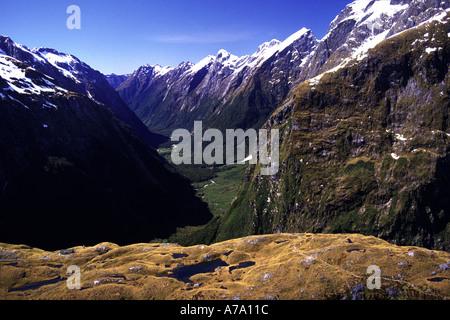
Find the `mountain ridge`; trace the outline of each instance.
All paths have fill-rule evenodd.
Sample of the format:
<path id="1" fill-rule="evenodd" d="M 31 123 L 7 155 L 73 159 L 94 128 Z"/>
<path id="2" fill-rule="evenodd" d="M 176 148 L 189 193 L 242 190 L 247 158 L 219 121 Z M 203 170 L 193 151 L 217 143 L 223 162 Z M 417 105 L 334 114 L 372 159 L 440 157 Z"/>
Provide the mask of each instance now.
<path id="1" fill-rule="evenodd" d="M 35 70 L 41 71 L 52 79 L 61 82 L 62 86 L 70 89 L 70 91 L 86 95 L 95 102 L 101 101 L 110 106 L 117 117 L 132 127 L 135 132 L 149 145 L 156 147 L 167 139 L 162 136 L 149 131 L 128 107 L 111 87 L 103 75 L 98 71 L 94 70 L 73 55 L 62 53 L 54 49 L 44 48 L 30 49 L 23 45 L 16 43 L 6 36 L 0 37 L 0 48 L 5 54 L 5 55 L 26 63 Z"/>
<path id="2" fill-rule="evenodd" d="M 0 233 L 2 241 L 21 243 L 51 248 L 74 244 L 82 236 L 89 244 L 110 239 L 120 243 L 130 243 L 138 241 L 149 241 L 156 237 L 166 237 L 187 224 L 206 223 L 211 216 L 205 206 L 196 196 L 188 181 L 177 173 L 150 145 L 158 135 L 152 135 L 121 99 L 100 72 L 96 71 L 72 56 L 60 53 L 53 49 L 39 49 L 31 50 L 3 36 L 0 42 Z"/>
<path id="3" fill-rule="evenodd" d="M 168 135 L 175 129 L 182 128 L 192 130 L 193 122 L 197 120 L 203 120 L 206 127 L 224 130 L 228 128 L 257 129 L 261 127 L 269 116 L 300 83 L 357 58 L 361 59 L 368 50 L 384 39 L 426 21 L 438 12 L 448 7 L 448 1 L 427 0 L 423 1 L 384 1 L 358 0 L 349 4 L 331 23 L 327 34 L 320 40 L 316 39 L 311 30 L 303 28 L 283 41 L 273 40 L 260 45 L 254 54 L 240 57 L 235 56 L 222 49 L 214 56 L 208 56 L 196 64 L 182 64 L 160 77 L 147 77 L 142 74 L 134 74 L 117 88 L 120 95 L 150 129 Z M 144 81 L 137 86 L 133 79 L 138 76 Z"/>
<path id="4" fill-rule="evenodd" d="M 254 54 L 238 57 L 222 49 L 214 56 L 208 56 L 196 64 L 188 63 L 183 63 L 160 76 L 152 74 L 148 75 L 142 67 L 117 88 L 120 95 L 145 123 L 156 131 L 161 130 L 166 134 L 178 126 L 183 126 L 190 129 L 193 124 L 193 119 L 199 120 L 201 117 L 212 126 L 217 124 L 221 130 L 228 125 L 220 122 L 236 123 L 236 126 L 241 126 L 248 128 L 255 123 L 249 115 L 245 115 L 243 120 L 228 119 L 223 122 L 219 116 L 223 109 L 221 105 L 226 105 L 230 110 L 243 105 L 235 100 L 248 99 L 247 91 L 259 92 L 259 88 L 253 88 L 252 79 L 255 72 L 276 54 L 282 54 L 288 47 L 293 46 L 294 52 L 289 52 L 286 59 L 295 61 L 311 45 L 316 41 L 310 30 L 303 28 L 283 42 L 275 40 L 262 44 Z M 272 75 L 274 80 L 271 86 L 275 90 L 275 83 L 288 82 L 291 70 L 281 71 L 289 74 L 281 80 L 276 79 L 277 75 Z M 286 93 L 274 93 L 279 97 L 272 97 L 269 99 L 281 100 Z M 266 110 L 262 110 L 262 117 L 267 117 L 271 110 L 268 106 Z M 256 121 L 262 126 L 260 117 Z M 269 68 L 275 65 L 270 62 Z M 253 100 L 259 97 L 249 98 Z M 263 91 L 270 91 L 269 88 Z"/>
<path id="5" fill-rule="evenodd" d="M 235 200 L 221 222 L 214 220 L 209 226 L 220 230 L 214 241 L 252 234 L 299 231 L 340 231 L 365 232 L 378 235 L 402 244 L 415 244 L 429 247 L 448 248 L 448 237 L 446 228 L 448 217 L 445 201 L 433 197 L 427 189 L 433 189 L 444 198 L 447 183 L 437 176 L 446 174 L 445 143 L 439 148 L 440 160 L 423 161 L 423 166 L 429 166 L 428 179 L 441 181 L 427 184 L 412 174 L 409 178 L 416 181 L 414 187 L 405 182 L 392 183 L 392 172 L 399 170 L 397 166 L 417 165 L 417 159 L 404 161 L 398 148 L 407 138 L 401 127 L 406 124 L 404 117 L 396 114 L 399 94 L 402 109 L 409 110 L 404 101 L 408 101 L 416 108 L 412 113 L 423 114 L 418 102 L 428 105 L 444 123 L 446 118 L 445 103 L 441 100 L 447 90 L 443 87 L 439 94 L 421 82 L 402 83 L 411 77 L 423 78 L 424 73 L 432 75 L 433 82 L 443 86 L 442 82 L 445 77 L 445 60 L 441 54 L 446 50 L 442 43 L 432 43 L 424 50 L 428 54 L 438 51 L 429 61 L 419 54 L 416 59 L 431 69 L 410 60 L 416 42 L 406 35 L 416 34 L 422 38 L 425 34 L 416 31 L 426 24 L 441 23 L 449 11 L 449 2 L 432 0 L 392 1 L 357 0 L 351 3 L 331 22 L 327 35 L 318 41 L 309 30 L 303 29 L 297 33 L 300 37 L 280 52 L 281 41 L 275 40 L 262 44 L 256 52 L 262 61 L 256 68 L 246 68 L 244 64 L 236 82 L 223 80 L 236 74 L 228 69 L 222 74 L 218 73 L 225 64 L 220 61 L 227 52 L 223 49 L 215 56 L 208 56 L 197 65 L 195 77 L 185 76 L 194 66 L 190 64 L 174 78 L 165 78 L 169 86 L 158 87 L 157 81 L 150 81 L 147 93 L 144 88 L 135 101 L 126 97 L 140 118 L 150 127 L 167 132 L 178 126 L 190 129 L 194 120 L 204 120 L 204 126 L 223 130 L 227 128 L 276 128 L 288 136 L 290 131 L 314 127 L 312 121 L 319 126 L 310 130 L 326 133 L 326 138 L 315 137 L 313 141 L 308 140 L 314 135 L 305 134 L 312 150 L 301 144 L 301 136 L 292 134 L 290 143 L 310 152 L 299 160 L 286 142 L 280 148 L 288 171 L 281 184 L 263 179 L 250 170 Z M 299 181 L 310 173 L 300 168 L 312 163 L 305 158 L 317 159 L 317 149 L 328 155 L 330 147 L 340 161 L 329 166 L 337 171 L 328 174 L 344 181 L 349 185 L 334 184 L 345 195 L 364 203 L 366 196 L 380 198 L 387 201 L 360 208 L 361 214 L 345 209 L 345 216 L 338 222 L 339 202 L 347 203 L 330 189 L 326 189 L 328 195 L 337 198 L 331 213 L 322 208 L 328 205 L 324 198 L 310 210 L 305 198 L 297 201 L 294 190 L 302 188 Z M 370 139 L 358 132 L 364 129 L 347 119 L 352 113 L 351 100 L 358 104 L 353 107 L 359 111 L 362 106 L 371 103 L 374 110 L 382 105 L 384 109 L 366 116 L 380 120 L 379 124 L 384 128 L 379 134 L 383 138 L 376 143 L 370 142 L 370 147 L 380 152 L 378 156 L 361 152 Z M 323 81 L 338 73 L 348 77 L 349 70 L 362 70 L 360 77 L 353 75 L 351 88 L 364 88 L 365 95 L 355 97 L 355 89 L 341 88 L 338 81 L 328 84 L 333 96 L 328 95 L 326 90 L 317 90 Z M 392 210 L 392 225 L 384 224 L 385 230 L 370 228 L 361 221 L 364 212 L 371 213 L 371 219 L 380 219 L 380 209 L 390 207 L 389 201 L 398 201 L 399 211 Z M 311 109 L 302 110 L 307 116 L 301 120 L 288 118 L 299 98 L 297 92 Z M 363 85 L 368 76 L 367 72 L 375 72 L 376 64 L 369 71 L 362 63 L 370 60 L 385 66 L 380 76 Z M 432 137 L 425 135 L 410 151 L 419 154 L 425 145 L 433 144 Z M 311 111 L 327 107 L 326 102 L 333 106 L 325 117 L 326 123 Z M 378 175 L 379 166 L 393 166 L 384 183 Z M 331 170 L 317 167 L 317 171 L 311 170 L 311 184 L 324 179 L 316 175 Z M 353 170 L 362 175 L 376 173 L 367 186 Z M 172 94 L 181 98 L 182 104 L 177 104 L 177 100 L 170 100 L 166 114 L 164 101 Z M 322 192 L 306 186 L 304 192 L 318 197 Z M 378 46 L 384 48 L 382 56 L 376 59 L 371 55 Z M 118 90 L 120 95 L 134 91 L 124 83 Z M 402 55 L 396 58 L 388 47 L 402 48 Z M 421 100 L 413 90 L 427 92 L 428 101 Z M 440 203 L 441 209 L 431 209 L 424 201 Z M 337 131 L 328 137 L 329 123 L 335 123 Z M 411 42 L 408 48 L 396 42 L 406 37 Z M 398 196 L 398 184 L 411 191 Z M 351 154 L 362 154 L 360 161 L 347 157 Z M 377 186 L 384 195 L 369 193 Z M 436 124 L 427 120 L 425 124 L 415 123 L 417 127 Z M 347 108 L 345 113 L 337 107 L 337 101 Z M 333 90 L 337 88 L 348 95 L 343 97 Z M 230 55 L 231 61 L 246 61 L 238 58 Z M 446 124 L 436 126 L 445 133 Z M 383 165 L 379 155 L 388 156 Z M 196 103 L 202 99 L 208 102 L 202 106 Z M 386 100 L 374 101 L 384 94 Z M 390 88 L 398 93 L 384 92 Z M 272 190 L 272 196 L 268 197 L 267 190 Z M 392 88 L 391 81 L 399 87 Z M 315 101 L 316 107 L 307 101 Z M 352 178 L 357 185 L 350 184 Z M 360 189 L 356 180 L 361 181 Z M 413 125 L 409 119 L 407 125 Z"/>

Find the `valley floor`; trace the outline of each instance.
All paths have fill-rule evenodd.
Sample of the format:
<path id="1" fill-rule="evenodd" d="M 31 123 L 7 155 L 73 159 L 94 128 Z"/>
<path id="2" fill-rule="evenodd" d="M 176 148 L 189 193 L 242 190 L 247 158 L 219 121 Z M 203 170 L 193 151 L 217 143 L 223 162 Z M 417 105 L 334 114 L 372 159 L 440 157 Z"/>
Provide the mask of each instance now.
<path id="1" fill-rule="evenodd" d="M 50 252 L 26 246 L 0 244 L 0 300 L 36 299 L 41 300 L 103 300 L 107 299 L 152 300 L 237 300 L 278 300 L 377 299 L 450 299 L 450 253 L 415 247 L 399 247 L 379 239 L 355 234 L 277 234 L 246 237 L 206 246 L 182 247 L 176 244 L 142 243 L 122 247 L 112 243 L 103 243 L 93 247 L 77 247 L 66 250 Z M 74 278 L 66 272 L 70 266 L 77 266 L 80 271 L 80 290 L 70 290 L 67 285 L 69 277 Z M 381 272 L 377 289 L 376 275 L 368 266 L 376 266 Z"/>

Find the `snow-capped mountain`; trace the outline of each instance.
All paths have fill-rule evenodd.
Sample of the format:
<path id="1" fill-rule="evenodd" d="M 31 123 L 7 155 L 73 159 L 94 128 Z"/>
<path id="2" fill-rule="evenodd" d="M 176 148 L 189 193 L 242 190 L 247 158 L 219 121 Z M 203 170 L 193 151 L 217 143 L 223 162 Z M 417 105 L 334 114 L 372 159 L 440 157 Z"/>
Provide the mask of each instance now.
<path id="1" fill-rule="evenodd" d="M 220 129 L 241 127 L 245 128 L 261 126 L 267 118 L 300 83 L 353 61 L 361 60 L 374 45 L 392 36 L 426 21 L 439 12 L 449 7 L 448 0 L 358 0 L 349 4 L 331 23 L 328 31 L 323 39 L 317 40 L 309 29 L 303 28 L 284 41 L 274 40 L 264 43 L 251 55 L 238 57 L 222 49 L 217 54 L 208 56 L 196 64 L 184 63 L 175 68 L 164 68 L 165 72 L 157 72 L 145 73 L 141 68 L 117 88 L 120 95 L 144 122 L 150 128 L 168 134 L 175 128 L 191 128 L 194 120 L 203 120 L 207 126 L 214 126 Z"/>
<path id="2" fill-rule="evenodd" d="M 254 54 L 238 57 L 224 50 L 220 50 L 217 54 L 208 56 L 195 64 L 186 61 L 175 68 L 152 66 L 144 66 L 135 71 L 128 79 L 117 88 L 120 95 L 144 122 L 150 128 L 167 133 L 178 127 L 190 128 L 195 120 L 202 120 L 221 129 L 231 126 L 244 127 L 260 126 L 273 110 L 274 106 L 282 102 L 298 75 L 304 59 L 316 45 L 317 41 L 311 31 L 304 28 L 282 42 L 275 40 L 262 44 Z"/>
<path id="3" fill-rule="evenodd" d="M 0 242 L 26 243 L 54 250 L 74 245 L 80 241 L 94 244 L 110 239 L 119 242 L 135 242 L 148 241 L 154 237 L 167 237 L 178 227 L 209 221 L 209 213 L 196 197 L 189 183 L 175 172 L 149 145 L 161 137 L 150 132 L 122 100 L 100 72 L 94 70 L 75 57 L 52 49 L 30 49 L 2 36 L 0 40 Z"/>
<path id="4" fill-rule="evenodd" d="M 384 40 L 394 35 L 423 23 L 445 9 L 449 8 L 449 0 L 358 0 L 349 4 L 331 23 L 327 33 L 310 55 L 305 63 L 305 67 L 300 77 L 303 80 L 309 79 L 334 68 L 344 66 L 352 60 L 360 60 L 366 56 L 368 51 Z"/>
<path id="5" fill-rule="evenodd" d="M 105 106 L 111 110 L 119 119 L 130 125 L 141 138 L 150 145 L 155 146 L 164 141 L 163 137 L 149 131 L 123 101 L 100 72 L 93 69 L 72 55 L 59 52 L 53 49 L 47 48 L 30 49 L 23 45 L 15 43 L 8 37 L 0 36 L 0 95 L 6 99 L 13 99 L 26 106 L 29 100 L 38 99 L 44 105 L 52 105 L 51 99 L 60 96 L 64 93 L 71 92 L 86 96 L 94 102 Z"/>

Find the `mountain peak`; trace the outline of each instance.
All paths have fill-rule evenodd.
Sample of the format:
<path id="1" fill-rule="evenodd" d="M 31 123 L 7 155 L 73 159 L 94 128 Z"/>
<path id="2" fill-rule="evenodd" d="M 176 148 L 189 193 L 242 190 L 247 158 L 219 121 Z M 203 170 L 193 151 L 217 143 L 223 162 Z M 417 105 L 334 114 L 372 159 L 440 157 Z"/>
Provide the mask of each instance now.
<path id="1" fill-rule="evenodd" d="M 220 68 L 224 67 L 226 68 L 235 69 L 238 67 L 239 63 L 242 59 L 234 55 L 223 49 L 220 49 L 215 59 L 215 63 L 220 66 L 218 67 Z"/>
<path id="2" fill-rule="evenodd" d="M 39 56 L 35 54 L 27 47 L 23 45 L 17 43 L 7 36 L 0 36 L 0 51 L 4 54 L 17 59 L 24 62 L 31 63 L 38 61 L 43 62 L 44 60 Z"/>
<path id="3" fill-rule="evenodd" d="M 260 65 L 279 52 L 281 52 L 292 45 L 297 41 L 307 36 L 316 39 L 310 29 L 303 28 L 298 31 L 290 36 L 282 42 L 276 39 L 271 40 L 270 42 L 266 42 L 259 46 L 257 50 L 249 59 L 249 65 L 254 67 Z"/>
<path id="4" fill-rule="evenodd" d="M 419 25 L 448 7 L 448 1 L 422 0 L 356 0 L 346 6 L 330 24 L 327 34 L 323 37 L 314 53 L 307 62 L 307 67 L 302 75 L 304 79 L 311 79 L 327 71 L 333 71 L 348 64 L 355 59 L 360 60 L 366 56 L 369 50 L 373 48 L 381 42 L 401 32 Z"/>
<path id="5" fill-rule="evenodd" d="M 191 70 L 192 73 L 195 73 L 212 64 L 214 61 L 216 57 L 217 56 L 209 55 L 203 59 L 192 67 Z"/>
<path id="6" fill-rule="evenodd" d="M 222 49 L 220 50 L 219 50 L 216 56 L 216 61 L 223 62 L 230 59 L 233 60 L 239 59 L 238 58 L 238 57 L 223 49 Z"/>
<path id="7" fill-rule="evenodd" d="M 153 74 L 156 67 L 156 65 L 144 64 L 135 71 L 135 73 L 139 75 L 139 74 L 144 75 L 151 75 Z"/>
<path id="8" fill-rule="evenodd" d="M 139 67 L 131 76 L 142 75 L 146 75 L 146 76 L 150 75 L 154 77 L 162 76 L 173 70 L 178 69 L 189 69 L 193 67 L 194 65 L 193 63 L 184 61 L 185 62 L 182 62 L 175 68 L 171 66 L 162 66 L 158 64 L 153 65 L 151 64 L 145 64 Z"/>
<path id="9" fill-rule="evenodd" d="M 278 39 L 274 39 L 272 40 L 264 43 L 259 46 L 257 50 L 254 54 L 254 56 L 263 54 L 265 51 L 269 49 L 277 46 L 281 44 L 281 41 L 277 40 Z"/>
<path id="10" fill-rule="evenodd" d="M 10 42 L 14 43 L 14 42 L 10 37 L 2 35 L 0 35 L 0 42 L 2 43 L 6 43 Z"/>
<path id="11" fill-rule="evenodd" d="M 226 50 L 224 49 L 220 49 L 217 54 L 216 56 L 218 57 L 223 56 L 223 57 L 225 56 L 229 56 L 232 54 L 230 53 Z"/>
<path id="12" fill-rule="evenodd" d="M 284 41 L 280 44 L 280 48 L 278 48 L 280 52 L 282 51 L 289 46 L 309 33 L 309 36 L 313 36 L 312 31 L 306 28 L 303 28 L 301 29 L 292 35 L 290 36 Z"/>
<path id="13" fill-rule="evenodd" d="M 404 1 L 398 1 L 392 0 L 388 1 L 384 0 L 357 0 L 345 6 L 347 7 L 331 22 L 327 35 L 340 24 L 346 21 L 351 20 L 355 21 L 355 26 L 363 25 L 367 25 L 370 30 L 378 24 L 380 24 L 380 20 L 386 19 L 388 17 L 392 17 L 400 13 L 408 8 L 410 4 Z"/>
<path id="14" fill-rule="evenodd" d="M 159 65 L 155 65 L 154 68 L 154 76 L 162 76 L 166 74 L 175 68 L 172 68 L 174 67 L 168 66 L 163 67 Z"/>

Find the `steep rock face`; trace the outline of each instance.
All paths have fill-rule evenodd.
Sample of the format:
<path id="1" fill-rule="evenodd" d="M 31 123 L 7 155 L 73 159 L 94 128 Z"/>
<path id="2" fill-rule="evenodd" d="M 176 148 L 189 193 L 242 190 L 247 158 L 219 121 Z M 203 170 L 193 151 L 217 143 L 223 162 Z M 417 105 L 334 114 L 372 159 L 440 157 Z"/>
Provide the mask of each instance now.
<path id="1" fill-rule="evenodd" d="M 266 124 L 267 128 L 279 128 L 281 137 L 280 173 L 272 177 L 259 176 L 258 167 L 249 170 L 248 175 L 229 211 L 222 219 L 217 238 L 221 240 L 247 234 L 295 231 L 322 232 L 356 232 L 377 236 L 398 244 L 411 244 L 448 250 L 450 246 L 449 157 L 450 137 L 448 112 L 449 104 L 449 14 L 445 12 L 426 23 L 383 41 L 362 59 L 354 58 L 345 67 L 318 76 L 301 84 L 287 102 L 274 113 Z"/>
<path id="2" fill-rule="evenodd" d="M 59 53 L 51 49 L 30 50 L 3 36 L 0 42 L 0 237 L 2 241 L 27 244 L 56 249 L 76 243 L 82 239 L 88 243 L 97 243 L 106 239 L 115 239 L 120 243 L 130 243 L 138 241 L 148 241 L 156 237 L 166 237 L 175 231 L 176 227 L 207 222 L 211 216 L 196 197 L 188 182 L 173 171 L 167 163 L 140 138 L 152 137 L 149 132 L 141 131 L 141 135 L 136 132 L 141 128 L 147 130 L 145 126 L 134 126 L 135 121 L 139 121 L 109 85 L 102 75 L 72 56 Z"/>

